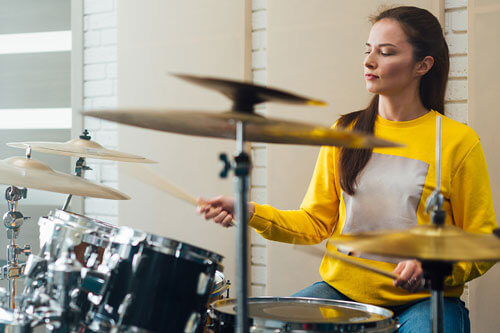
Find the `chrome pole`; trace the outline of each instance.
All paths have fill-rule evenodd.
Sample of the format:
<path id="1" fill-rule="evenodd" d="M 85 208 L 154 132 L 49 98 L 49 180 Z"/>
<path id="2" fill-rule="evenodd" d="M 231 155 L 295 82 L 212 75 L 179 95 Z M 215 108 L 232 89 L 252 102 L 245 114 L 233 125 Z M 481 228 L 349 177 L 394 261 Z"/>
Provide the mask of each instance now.
<path id="1" fill-rule="evenodd" d="M 432 323 L 432 333 L 441 333 L 444 331 L 443 310 L 443 305 L 444 301 L 443 296 L 443 290 L 431 290 Z"/>
<path id="2" fill-rule="evenodd" d="M 247 223 L 248 215 L 247 211 L 248 191 L 248 177 L 251 165 L 249 157 L 244 150 L 244 122 L 238 121 L 236 128 L 237 151 L 235 155 L 234 177 L 235 203 L 235 215 L 237 223 L 237 231 L 236 235 L 237 251 L 236 265 L 237 269 L 236 275 L 237 281 L 237 304 L 236 333 L 248 333 L 248 267 L 247 263 L 248 253 L 248 231 Z"/>

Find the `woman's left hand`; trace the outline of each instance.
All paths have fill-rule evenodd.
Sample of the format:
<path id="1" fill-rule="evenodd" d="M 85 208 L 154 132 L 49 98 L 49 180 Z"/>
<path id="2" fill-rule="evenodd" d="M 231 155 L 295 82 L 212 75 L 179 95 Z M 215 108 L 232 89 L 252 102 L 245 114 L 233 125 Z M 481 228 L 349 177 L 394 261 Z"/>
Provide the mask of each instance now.
<path id="1" fill-rule="evenodd" d="M 420 262 L 416 260 L 408 260 L 399 262 L 395 269 L 394 269 L 393 273 L 399 274 L 399 278 L 393 281 L 394 286 L 400 287 L 412 293 L 424 290 L 425 281 L 423 277 L 423 272 L 422 267 Z"/>

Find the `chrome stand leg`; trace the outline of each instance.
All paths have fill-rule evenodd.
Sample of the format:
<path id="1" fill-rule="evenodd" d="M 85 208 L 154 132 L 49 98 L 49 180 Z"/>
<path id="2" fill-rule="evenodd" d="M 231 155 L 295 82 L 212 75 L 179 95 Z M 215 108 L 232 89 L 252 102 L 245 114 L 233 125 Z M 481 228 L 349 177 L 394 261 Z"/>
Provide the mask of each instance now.
<path id="1" fill-rule="evenodd" d="M 234 158 L 234 163 L 230 163 L 226 155 L 221 153 L 220 159 L 224 162 L 224 167 L 220 177 L 226 177 L 229 170 L 233 169 L 234 175 L 233 179 L 235 195 L 234 214 L 237 224 L 237 229 L 235 237 L 236 243 L 236 273 L 237 285 L 236 289 L 237 305 L 236 328 L 237 333 L 248 333 L 248 226 L 247 228 L 248 212 L 247 206 L 248 198 L 248 177 L 250 172 L 251 166 L 250 158 L 244 150 L 244 124 L 238 121 L 236 129 L 237 149 Z"/>

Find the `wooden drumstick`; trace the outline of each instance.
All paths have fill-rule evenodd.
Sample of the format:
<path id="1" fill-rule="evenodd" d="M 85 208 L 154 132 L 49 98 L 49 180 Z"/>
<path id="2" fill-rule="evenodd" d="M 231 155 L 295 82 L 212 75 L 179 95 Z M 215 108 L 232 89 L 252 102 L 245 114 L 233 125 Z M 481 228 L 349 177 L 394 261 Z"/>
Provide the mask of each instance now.
<path id="1" fill-rule="evenodd" d="M 190 204 L 194 206 L 198 206 L 203 203 L 198 200 L 189 194 L 178 186 L 173 184 L 162 176 L 150 168 L 143 165 L 129 164 L 123 165 L 123 170 L 127 173 L 143 183 L 148 184 L 170 194 L 175 197 Z M 235 220 L 233 218 L 231 226 L 236 225 Z M 211 207 L 209 213 L 215 208 Z"/>
<path id="2" fill-rule="evenodd" d="M 349 264 L 371 271 L 390 278 L 395 280 L 399 278 L 398 274 L 387 271 L 371 265 L 360 262 L 348 256 L 343 256 L 336 252 L 328 250 L 325 252 L 316 248 L 309 246 L 295 246 L 295 248 L 299 248 L 301 251 L 310 253 L 311 254 L 321 256 L 326 255 L 335 259 L 337 259 Z"/>

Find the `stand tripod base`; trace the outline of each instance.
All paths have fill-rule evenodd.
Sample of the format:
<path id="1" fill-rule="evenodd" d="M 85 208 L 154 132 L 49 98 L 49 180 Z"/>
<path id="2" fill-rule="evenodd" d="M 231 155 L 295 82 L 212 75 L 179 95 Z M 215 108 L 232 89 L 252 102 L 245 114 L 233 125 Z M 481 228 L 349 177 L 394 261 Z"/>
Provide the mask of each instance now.
<path id="1" fill-rule="evenodd" d="M 445 278 L 452 273 L 452 263 L 436 261 L 423 261 L 422 266 L 424 273 L 424 277 L 431 281 L 431 313 L 432 333 L 444 333 L 444 299 L 443 295 Z"/>

